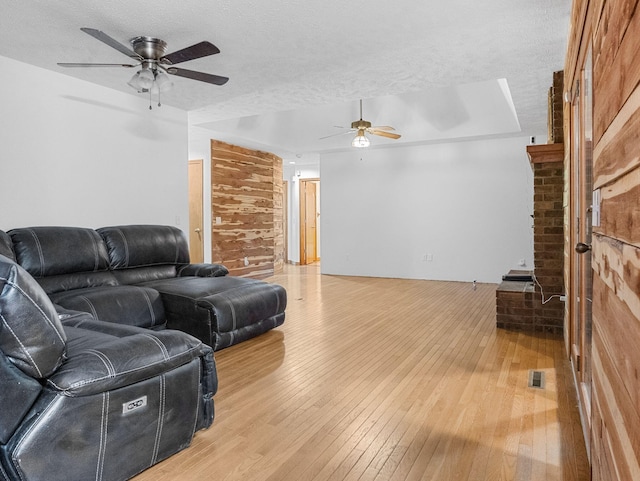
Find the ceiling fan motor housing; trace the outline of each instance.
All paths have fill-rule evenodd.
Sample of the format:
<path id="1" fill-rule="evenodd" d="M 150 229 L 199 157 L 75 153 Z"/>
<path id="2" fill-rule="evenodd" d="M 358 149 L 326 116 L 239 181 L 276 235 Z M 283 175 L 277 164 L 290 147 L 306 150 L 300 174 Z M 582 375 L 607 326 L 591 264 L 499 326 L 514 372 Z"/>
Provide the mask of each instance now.
<path id="1" fill-rule="evenodd" d="M 144 36 L 139 36 L 131 39 L 130 42 L 133 48 L 134 52 L 141 56 L 144 60 L 153 60 L 158 61 L 165 55 L 167 48 L 167 43 L 160 39 Z"/>
<path id="2" fill-rule="evenodd" d="M 360 119 L 360 120 L 352 122 L 351 124 L 351 128 L 354 129 L 360 130 L 361 129 L 367 129 L 371 127 L 371 122 Z"/>

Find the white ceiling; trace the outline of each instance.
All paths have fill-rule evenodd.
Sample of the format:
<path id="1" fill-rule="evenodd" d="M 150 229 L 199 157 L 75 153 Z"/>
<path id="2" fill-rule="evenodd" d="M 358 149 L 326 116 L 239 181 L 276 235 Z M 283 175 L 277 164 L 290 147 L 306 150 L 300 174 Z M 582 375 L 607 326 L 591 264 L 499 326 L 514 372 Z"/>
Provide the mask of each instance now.
<path id="1" fill-rule="evenodd" d="M 222 87 L 173 76 L 174 88 L 162 96 L 162 103 L 189 111 L 190 124 L 210 130 L 212 137 L 273 152 L 284 157 L 350 148 L 351 135 L 338 135 L 319 141 L 320 137 L 340 133 L 359 117 L 358 99 L 363 99 L 363 117 L 376 125 L 393 125 L 403 137 L 398 141 L 373 136 L 371 146 L 409 144 L 485 136 L 546 133 L 547 93 L 554 72 L 563 68 L 572 0 L 372 0 L 352 3 L 342 0 L 291 0 L 287 2 L 256 0 L 183 0 L 179 2 L 70 0 L 64 2 L 0 0 L 0 55 L 139 96 L 127 83 L 132 69 L 111 68 L 63 69 L 56 62 L 129 62 L 124 55 L 80 31 L 80 27 L 98 28 L 125 45 L 131 37 L 143 35 L 165 39 L 171 52 L 205 40 L 213 42 L 222 53 L 179 65 L 184 68 L 226 76 L 231 80 Z"/>

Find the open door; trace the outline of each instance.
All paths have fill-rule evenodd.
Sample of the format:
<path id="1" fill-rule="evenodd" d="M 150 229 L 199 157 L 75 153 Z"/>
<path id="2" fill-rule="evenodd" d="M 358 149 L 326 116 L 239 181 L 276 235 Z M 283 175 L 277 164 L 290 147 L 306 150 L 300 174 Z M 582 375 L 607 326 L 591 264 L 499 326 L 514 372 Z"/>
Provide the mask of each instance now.
<path id="1" fill-rule="evenodd" d="M 283 182 L 283 223 L 284 245 L 284 263 L 289 263 L 289 249 L 288 245 L 289 239 L 288 231 L 289 227 L 288 223 L 289 209 L 289 201 L 288 203 L 289 195 L 289 182 L 285 180 Z"/>
<path id="2" fill-rule="evenodd" d="M 584 421 L 587 425 L 587 432 L 590 432 L 591 410 L 591 382 L 592 298 L 593 275 L 591 254 L 593 209 L 593 184 L 592 175 L 593 165 L 592 70 L 591 49 L 589 48 L 584 61 L 581 73 L 574 85 L 571 112 L 572 139 L 571 144 L 573 160 L 572 184 L 572 241 L 574 248 L 571 270 L 571 285 L 572 286 L 570 324 L 571 360 L 574 373 L 579 389 L 579 399 Z"/>
<path id="3" fill-rule="evenodd" d="M 300 181 L 300 260 L 301 265 L 310 264 L 319 261 L 318 250 L 318 215 L 317 190 L 318 179 L 306 179 Z"/>
<path id="4" fill-rule="evenodd" d="M 204 262 L 203 216 L 203 160 L 190 160 L 188 164 L 188 184 L 189 206 L 189 247 L 190 259 L 192 263 L 200 263 Z"/>

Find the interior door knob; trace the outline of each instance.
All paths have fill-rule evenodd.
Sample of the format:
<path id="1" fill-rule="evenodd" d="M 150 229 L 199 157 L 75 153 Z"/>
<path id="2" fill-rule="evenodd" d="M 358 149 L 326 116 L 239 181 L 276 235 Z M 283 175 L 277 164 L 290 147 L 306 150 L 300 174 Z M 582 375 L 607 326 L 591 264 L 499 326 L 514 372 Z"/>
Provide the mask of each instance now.
<path id="1" fill-rule="evenodd" d="M 587 244 L 580 242 L 578 243 L 577 243 L 575 247 L 575 251 L 580 254 L 583 254 L 591 250 L 591 246 Z"/>
<path id="2" fill-rule="evenodd" d="M 200 233 L 201 231 L 201 229 L 199 228 L 197 228 L 193 230 L 197 233 Z"/>

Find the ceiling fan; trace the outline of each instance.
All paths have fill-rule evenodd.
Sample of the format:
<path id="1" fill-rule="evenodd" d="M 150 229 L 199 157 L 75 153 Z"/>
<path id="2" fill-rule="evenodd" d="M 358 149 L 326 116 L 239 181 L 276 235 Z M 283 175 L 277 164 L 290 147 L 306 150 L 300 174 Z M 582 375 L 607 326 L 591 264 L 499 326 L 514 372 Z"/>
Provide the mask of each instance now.
<path id="1" fill-rule="evenodd" d="M 352 146 L 361 148 L 370 146 L 370 142 L 365 133 L 381 136 L 393 139 L 399 139 L 402 135 L 392 132 L 390 132 L 396 130 L 390 126 L 372 126 L 371 122 L 363 120 L 362 111 L 362 99 L 360 99 L 360 119 L 351 123 L 351 127 L 349 131 L 322 137 L 321 139 L 327 138 L 348 133 L 358 132 L 352 141 Z"/>
<path id="2" fill-rule="evenodd" d="M 136 63 L 57 63 L 63 67 L 111 67 L 140 68 L 127 84 L 140 92 L 159 93 L 167 90 L 173 85 L 167 74 L 178 76 L 217 85 L 224 85 L 230 79 L 226 77 L 174 67 L 174 65 L 199 58 L 209 56 L 221 52 L 218 48 L 207 40 L 174 52 L 166 54 L 168 46 L 166 42 L 158 38 L 142 36 L 135 37 L 130 40 L 132 48 L 122 44 L 100 30 L 84 27 L 82 31 L 131 58 Z"/>

